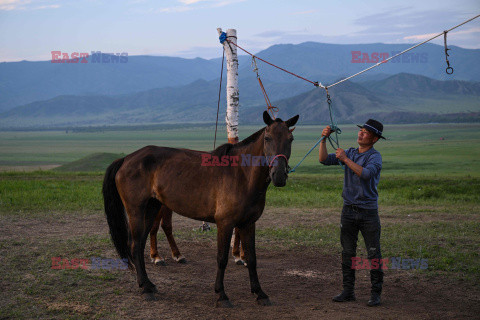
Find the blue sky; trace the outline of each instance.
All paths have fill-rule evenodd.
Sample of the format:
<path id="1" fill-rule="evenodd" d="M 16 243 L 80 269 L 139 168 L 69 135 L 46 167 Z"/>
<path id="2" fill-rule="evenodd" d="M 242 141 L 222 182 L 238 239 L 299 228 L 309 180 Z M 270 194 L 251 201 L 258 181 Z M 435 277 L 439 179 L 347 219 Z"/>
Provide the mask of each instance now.
<path id="1" fill-rule="evenodd" d="M 213 58 L 221 55 L 221 48 L 218 42 L 217 27 L 237 29 L 240 44 L 255 53 L 274 44 L 311 41 L 346 44 L 363 43 L 418 43 L 432 34 L 438 33 L 480 13 L 480 0 L 443 0 L 339 1 L 227 0 L 166 0 L 162 1 L 142 0 L 114 1 L 98 0 L 0 0 L 0 61 L 51 60 L 51 51 L 74 52 L 126 52 L 130 55 L 166 55 L 171 56 Z M 480 17 L 474 21 L 452 32 L 449 36 L 449 44 L 469 48 L 480 48 Z M 443 39 L 439 38 L 435 43 L 442 43 Z"/>

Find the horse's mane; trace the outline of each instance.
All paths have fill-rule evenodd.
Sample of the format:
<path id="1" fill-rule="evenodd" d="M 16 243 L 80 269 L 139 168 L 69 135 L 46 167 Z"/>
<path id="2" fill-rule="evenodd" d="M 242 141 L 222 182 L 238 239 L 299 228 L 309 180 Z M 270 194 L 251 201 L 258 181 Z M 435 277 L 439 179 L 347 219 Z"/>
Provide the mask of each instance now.
<path id="1" fill-rule="evenodd" d="M 263 128 L 259 130 L 243 140 L 236 144 L 226 143 L 222 145 L 211 151 L 211 154 L 215 156 L 221 157 L 221 156 L 230 154 L 232 150 L 248 145 L 256 141 L 259 137 L 264 131 L 266 127 L 263 127 Z"/>

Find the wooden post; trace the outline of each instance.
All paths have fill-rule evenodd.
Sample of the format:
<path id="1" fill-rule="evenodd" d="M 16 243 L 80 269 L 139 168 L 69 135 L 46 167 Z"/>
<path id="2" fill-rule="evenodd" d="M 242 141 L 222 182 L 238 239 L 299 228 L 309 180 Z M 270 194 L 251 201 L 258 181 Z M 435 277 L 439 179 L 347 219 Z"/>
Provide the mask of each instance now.
<path id="1" fill-rule="evenodd" d="M 237 47 L 234 45 L 224 41 L 223 45 L 227 62 L 227 102 L 226 123 L 228 142 L 233 144 L 238 143 L 239 139 L 238 134 L 238 120 L 239 116 L 238 112 L 239 104 L 238 73 L 238 64 Z M 240 247 L 240 238 L 238 232 L 238 228 L 235 228 L 233 236 L 231 241 L 232 253 L 235 259 L 235 263 L 238 265 L 246 265 L 244 258 L 244 251 Z M 237 42 L 237 34 L 235 29 L 228 29 L 226 33 L 227 39 L 236 44 Z M 223 33 L 221 28 L 217 28 L 219 36 Z"/>
<path id="2" fill-rule="evenodd" d="M 228 142 L 233 144 L 238 142 L 238 116 L 239 100 L 238 77 L 238 66 L 237 47 L 225 41 L 223 44 L 225 52 L 227 63 L 227 103 L 226 122 Z M 227 39 L 234 43 L 237 43 L 237 34 L 235 29 L 228 29 L 226 33 L 227 35 Z M 222 28 L 216 28 L 220 36 L 222 32 Z"/>

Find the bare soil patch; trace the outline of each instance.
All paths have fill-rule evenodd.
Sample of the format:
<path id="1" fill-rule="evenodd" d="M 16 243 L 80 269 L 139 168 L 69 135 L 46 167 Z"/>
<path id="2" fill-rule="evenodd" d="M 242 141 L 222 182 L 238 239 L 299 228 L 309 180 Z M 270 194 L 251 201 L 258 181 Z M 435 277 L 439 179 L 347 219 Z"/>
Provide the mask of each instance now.
<path id="1" fill-rule="evenodd" d="M 226 270 L 225 288 L 235 308 L 225 310 L 214 308 L 215 296 L 213 287 L 216 273 L 216 245 L 213 237 L 193 241 L 177 238 L 179 248 L 188 260 L 188 264 L 178 264 L 167 258 L 167 266 L 156 266 L 149 262 L 148 244 L 146 250 L 147 273 L 158 289 L 158 301 L 146 302 L 139 293 L 134 274 L 124 270 L 116 281 L 105 281 L 105 285 L 94 288 L 83 288 L 79 285 L 78 290 L 97 290 L 102 293 L 97 301 L 65 301 L 59 293 L 58 300 L 52 301 L 36 295 L 35 300 L 47 310 L 63 312 L 58 318 L 74 315 L 88 317 L 103 312 L 109 317 L 135 319 L 308 319 L 429 319 L 478 318 L 480 311 L 480 289 L 467 283 L 444 276 L 432 277 L 425 273 L 403 270 L 386 270 L 382 306 L 370 309 L 366 304 L 369 297 L 369 273 L 365 270 L 357 271 L 357 302 L 335 303 L 330 299 L 341 291 L 340 254 L 335 252 L 329 255 L 323 255 L 308 247 L 284 248 L 280 246 L 271 249 L 264 243 L 257 251 L 259 277 L 264 290 L 269 296 L 274 306 L 264 307 L 256 305 L 254 296 L 250 294 L 248 273 L 245 267 L 235 265 L 232 258 Z M 0 218 L 0 241 L 29 239 L 45 246 L 61 239 L 72 239 L 88 235 L 108 235 L 108 228 L 103 214 L 92 215 L 67 216 L 61 219 L 55 217 L 42 219 L 23 219 L 4 216 Z M 337 223 L 339 213 L 331 209 L 321 210 L 269 209 L 259 221 L 258 228 L 275 225 L 283 227 L 294 226 L 295 220 L 307 225 L 312 222 Z M 200 222 L 183 218 L 176 215 L 174 219 L 174 230 L 190 231 L 199 227 Z M 15 284 L 12 279 L 3 279 L 0 306 L 13 294 Z M 158 245 L 162 253 L 168 256 L 167 242 L 163 241 Z M 105 252 L 105 256 L 113 257 L 113 246 Z M 33 281 L 34 275 L 25 275 L 22 281 Z M 66 288 L 53 284 L 53 288 L 60 293 Z M 292 219 L 291 215 L 295 215 L 302 219 Z M 29 255 L 27 247 L 24 254 Z"/>

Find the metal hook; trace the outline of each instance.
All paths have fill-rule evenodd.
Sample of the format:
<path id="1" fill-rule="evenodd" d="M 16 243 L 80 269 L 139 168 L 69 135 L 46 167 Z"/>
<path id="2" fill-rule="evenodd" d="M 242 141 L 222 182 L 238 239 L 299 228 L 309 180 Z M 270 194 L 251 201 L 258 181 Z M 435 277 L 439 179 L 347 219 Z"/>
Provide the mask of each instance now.
<path id="1" fill-rule="evenodd" d="M 447 47 L 447 35 L 448 31 L 444 31 L 444 40 L 445 56 L 447 65 L 446 72 L 449 75 L 453 73 L 454 69 L 450 66 L 450 61 L 449 63 L 448 56 L 449 58 L 448 50 L 452 50 Z"/>
<path id="2" fill-rule="evenodd" d="M 252 56 L 252 67 L 254 72 L 256 73 L 257 77 L 258 79 L 259 77 L 258 68 L 255 58 L 255 56 Z"/>

